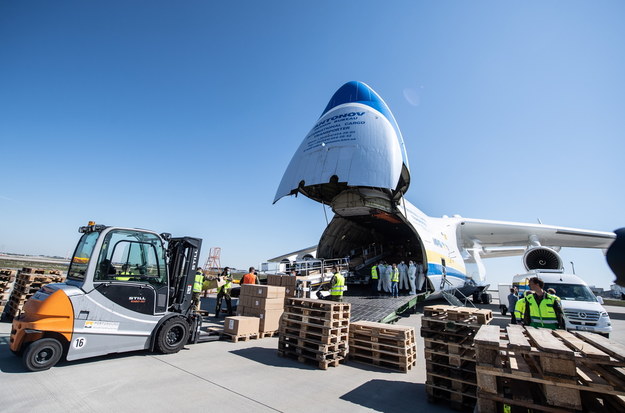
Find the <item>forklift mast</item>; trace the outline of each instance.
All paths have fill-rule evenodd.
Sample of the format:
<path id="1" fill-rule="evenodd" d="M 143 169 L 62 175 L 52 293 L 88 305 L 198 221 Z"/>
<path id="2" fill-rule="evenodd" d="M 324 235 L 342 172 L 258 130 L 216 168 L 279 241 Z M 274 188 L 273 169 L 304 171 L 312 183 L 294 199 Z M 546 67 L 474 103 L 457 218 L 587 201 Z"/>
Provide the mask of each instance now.
<path id="1" fill-rule="evenodd" d="M 170 238 L 168 234 L 161 234 L 168 243 L 167 249 L 169 282 L 170 288 L 169 295 L 170 311 L 176 312 L 186 315 L 190 314 L 192 301 L 192 290 L 195 278 L 196 269 L 197 269 L 202 240 L 197 238 L 188 237 Z"/>

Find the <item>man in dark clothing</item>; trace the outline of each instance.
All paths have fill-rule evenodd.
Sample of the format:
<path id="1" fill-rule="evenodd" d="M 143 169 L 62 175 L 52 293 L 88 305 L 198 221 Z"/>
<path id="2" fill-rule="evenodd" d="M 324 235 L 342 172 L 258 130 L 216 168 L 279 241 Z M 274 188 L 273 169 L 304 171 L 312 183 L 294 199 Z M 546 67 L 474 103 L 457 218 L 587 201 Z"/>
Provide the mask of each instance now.
<path id="1" fill-rule="evenodd" d="M 516 320 L 515 311 L 516 304 L 519 298 L 518 297 L 514 288 L 510 288 L 510 293 L 507 298 L 508 298 L 508 307 L 511 315 L 511 319 L 510 323 L 513 324 L 517 324 Z"/>

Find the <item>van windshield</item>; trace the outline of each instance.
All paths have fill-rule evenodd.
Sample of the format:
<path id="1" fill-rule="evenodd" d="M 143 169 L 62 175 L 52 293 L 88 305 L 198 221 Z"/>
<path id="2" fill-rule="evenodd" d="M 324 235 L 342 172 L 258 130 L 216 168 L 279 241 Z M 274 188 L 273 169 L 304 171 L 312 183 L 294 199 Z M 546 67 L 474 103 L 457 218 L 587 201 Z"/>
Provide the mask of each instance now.
<path id="1" fill-rule="evenodd" d="M 577 284 L 545 283 L 544 288 L 543 288 L 546 292 L 549 288 L 553 288 L 556 292 L 555 293 L 561 300 L 584 301 L 592 302 L 596 302 L 597 300 L 595 296 L 589 288 L 589 287 L 585 285 Z"/>

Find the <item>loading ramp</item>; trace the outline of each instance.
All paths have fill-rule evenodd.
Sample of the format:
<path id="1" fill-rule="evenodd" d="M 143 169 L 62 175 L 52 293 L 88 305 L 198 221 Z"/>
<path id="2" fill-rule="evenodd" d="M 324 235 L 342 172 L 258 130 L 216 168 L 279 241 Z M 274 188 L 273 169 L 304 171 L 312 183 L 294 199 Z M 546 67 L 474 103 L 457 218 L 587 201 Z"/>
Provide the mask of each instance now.
<path id="1" fill-rule="evenodd" d="M 415 295 L 401 296 L 394 298 L 386 296 L 344 296 L 343 301 L 351 304 L 351 322 L 360 321 L 369 321 L 387 323 L 391 323 L 396 321 L 402 313 L 415 308 L 417 304 L 424 301 L 430 293 L 423 292 Z"/>

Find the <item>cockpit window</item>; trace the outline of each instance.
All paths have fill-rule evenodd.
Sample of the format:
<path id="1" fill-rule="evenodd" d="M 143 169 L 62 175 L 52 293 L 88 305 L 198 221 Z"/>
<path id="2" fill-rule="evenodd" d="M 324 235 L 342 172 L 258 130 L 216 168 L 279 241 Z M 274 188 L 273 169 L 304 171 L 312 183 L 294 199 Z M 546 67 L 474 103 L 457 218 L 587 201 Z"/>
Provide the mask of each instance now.
<path id="1" fill-rule="evenodd" d="M 98 232 L 91 232 L 82 235 L 71 261 L 67 277 L 70 279 L 80 280 L 80 281 L 84 280 L 87 268 L 97 240 L 100 233 Z"/>
<path id="2" fill-rule="evenodd" d="M 167 276 L 165 264 L 165 254 L 160 238 L 154 234 L 128 230 L 114 230 L 107 234 L 103 244 L 95 274 L 94 281 L 147 282 L 156 286 L 161 286 L 167 284 Z"/>

